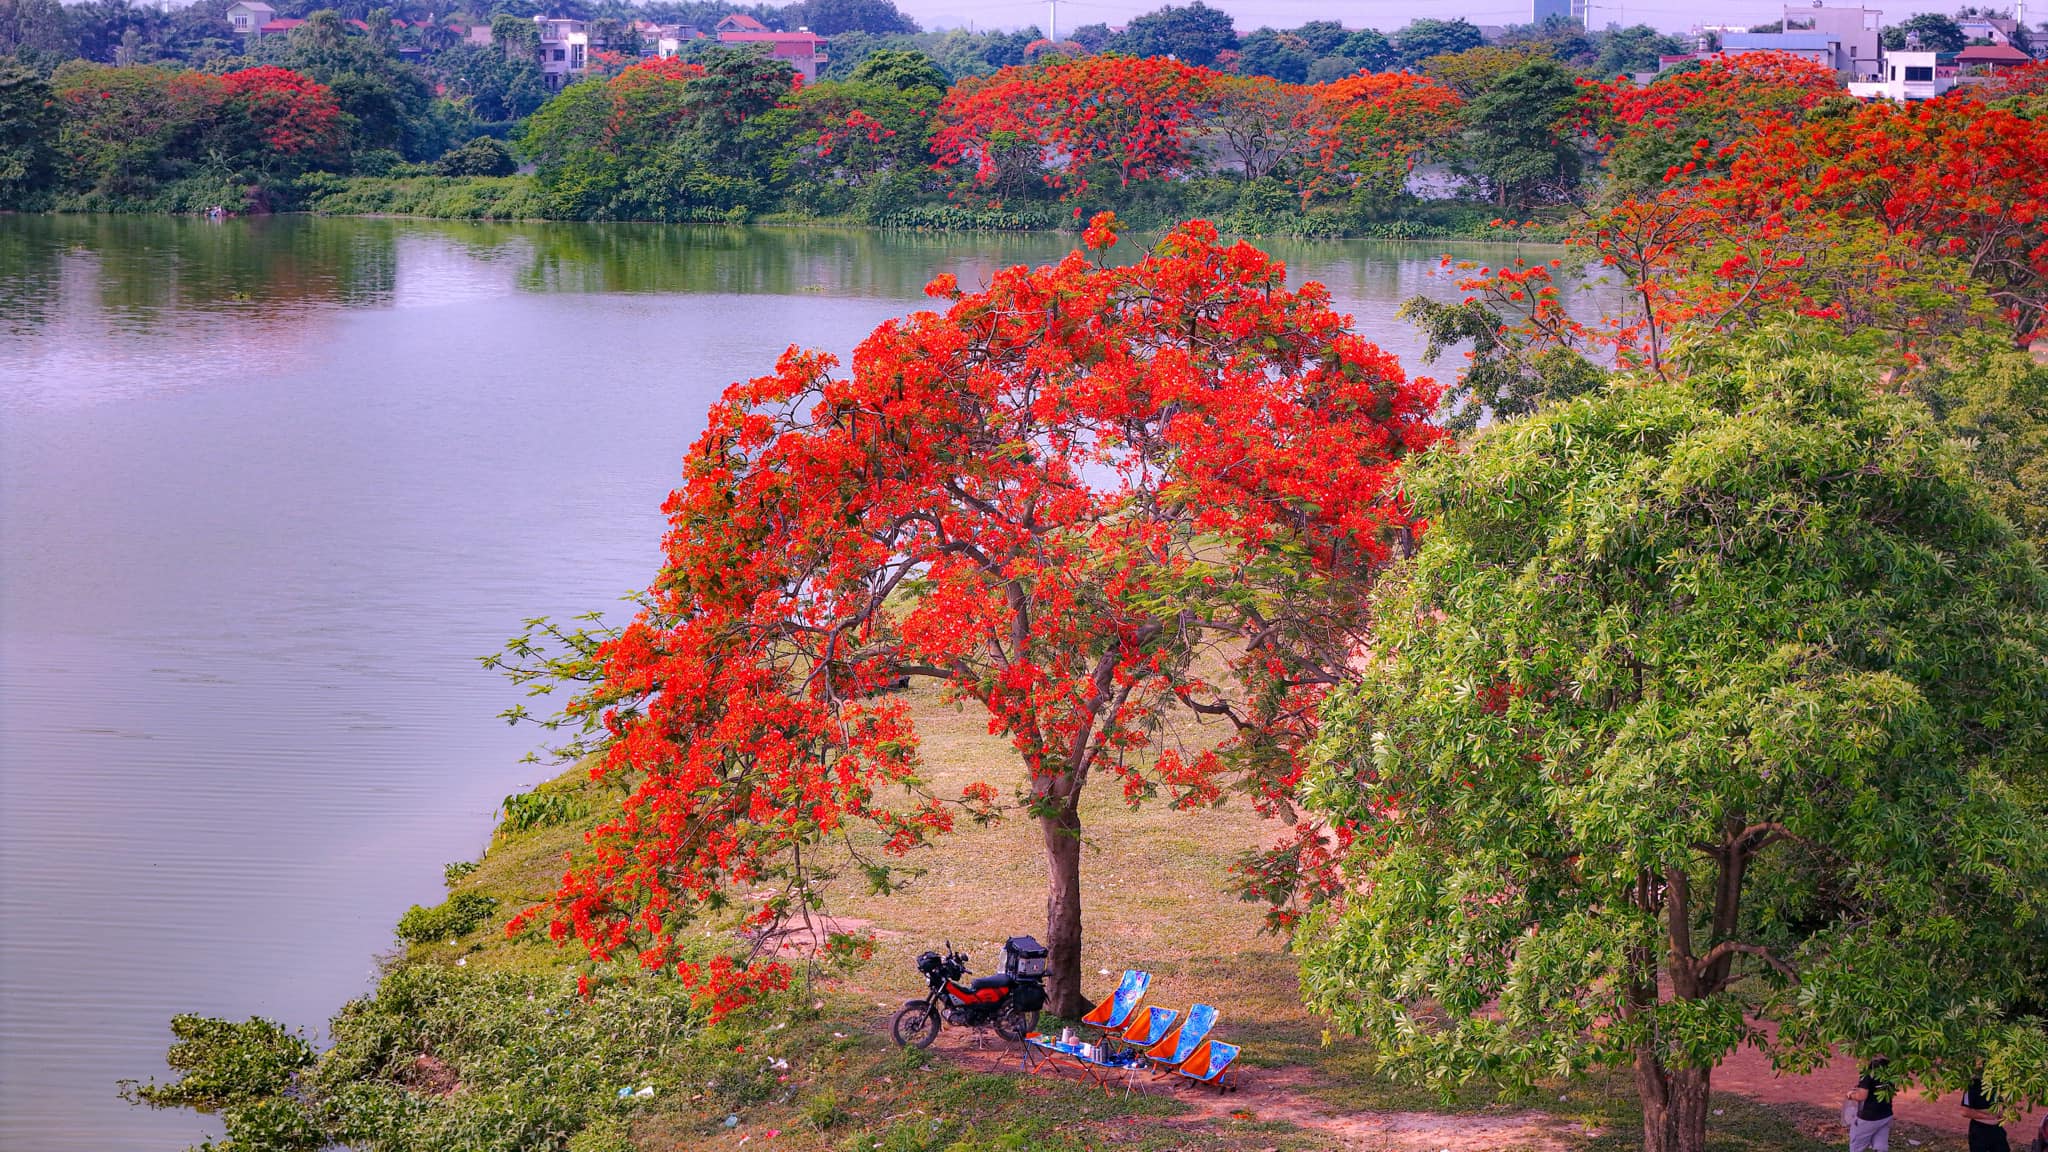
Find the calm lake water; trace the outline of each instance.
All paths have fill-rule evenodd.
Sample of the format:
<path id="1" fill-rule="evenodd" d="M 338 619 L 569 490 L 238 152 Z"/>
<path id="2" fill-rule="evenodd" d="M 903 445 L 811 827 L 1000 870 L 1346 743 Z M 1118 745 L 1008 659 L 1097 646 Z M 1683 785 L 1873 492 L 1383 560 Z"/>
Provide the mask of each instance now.
<path id="1" fill-rule="evenodd" d="M 217 1131 L 204 1118 L 133 1110 L 115 1097 L 116 1081 L 161 1076 L 171 1014 L 262 1015 L 315 1028 L 370 983 L 400 911 L 441 896 L 441 866 L 482 849 L 498 799 L 548 774 L 519 760 L 535 740 L 493 718 L 519 695 L 476 663 L 530 616 L 610 607 L 655 571 L 661 505 L 708 405 L 729 382 L 762 373 L 791 342 L 845 353 L 875 322 L 919 307 L 923 283 L 945 270 L 970 287 L 1004 264 L 1055 259 L 1069 244 L 1058 237 L 940 237 L 830 231 L 632 226 L 477 226 L 390 220 L 53 218 L 0 216 L 0 1147 L 30 1151 L 178 1148 Z M 1411 361 L 1420 344 L 1392 313 L 1407 296 L 1453 292 L 1434 272 L 1443 245 L 1276 244 L 1300 278 L 1323 280 L 1366 334 Z"/>

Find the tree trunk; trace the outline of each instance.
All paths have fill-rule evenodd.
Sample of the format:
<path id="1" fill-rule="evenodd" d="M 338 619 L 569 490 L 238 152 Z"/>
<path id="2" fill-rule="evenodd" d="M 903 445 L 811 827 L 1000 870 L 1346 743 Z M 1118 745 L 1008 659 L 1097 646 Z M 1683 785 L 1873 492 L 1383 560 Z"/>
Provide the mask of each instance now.
<path id="1" fill-rule="evenodd" d="M 1047 979 L 1048 1010 L 1064 1018 L 1077 1019 L 1087 1011 L 1081 985 L 1082 916 L 1080 882 L 1081 826 L 1078 816 L 1078 797 L 1070 797 L 1060 804 L 1056 814 L 1040 818 L 1048 870 L 1046 945 L 1049 953 Z"/>
<path id="2" fill-rule="evenodd" d="M 1668 1076 L 1671 1125 L 1675 1143 L 1672 1152 L 1705 1152 L 1711 1070 L 1686 1068 L 1671 1071 Z"/>
<path id="3" fill-rule="evenodd" d="M 1638 1092 L 1642 1104 L 1643 1152 L 1677 1152 L 1670 1079 L 1650 1045 L 1646 1042 L 1637 1044 L 1634 1069 Z"/>

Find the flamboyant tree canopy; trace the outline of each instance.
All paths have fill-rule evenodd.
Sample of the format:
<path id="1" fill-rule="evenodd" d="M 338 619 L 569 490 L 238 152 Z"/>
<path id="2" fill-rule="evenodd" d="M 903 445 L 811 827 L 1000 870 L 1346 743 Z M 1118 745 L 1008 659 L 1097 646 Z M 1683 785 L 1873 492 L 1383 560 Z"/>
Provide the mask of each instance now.
<path id="1" fill-rule="evenodd" d="M 600 768 L 634 784 L 623 811 L 594 834 L 595 861 L 568 874 L 548 916 L 557 940 L 574 935 L 600 960 L 631 953 L 649 970 L 682 964 L 677 927 L 744 890 L 777 889 L 749 918 L 764 925 L 817 898 L 819 843 L 834 840 L 863 860 L 870 827 L 888 852 L 906 852 L 999 799 L 992 783 L 940 798 L 916 784 L 917 744 L 905 706 L 882 691 L 903 676 L 928 676 L 981 705 L 1022 762 L 1016 796 L 1045 829 L 1052 870 L 1053 997 L 1079 992 L 1078 800 L 1091 775 L 1113 775 L 1132 802 L 1162 791 L 1183 805 L 1212 801 L 1240 767 L 1254 793 L 1281 795 L 1297 778 L 1292 754 L 1356 641 L 1360 622 L 1328 586 L 1364 576 L 1404 546 L 1409 525 L 1393 476 L 1398 460 L 1435 442 L 1433 385 L 1405 380 L 1393 359 L 1351 332 L 1317 284 L 1289 290 L 1280 263 L 1197 222 L 1171 233 L 1135 265 L 1099 268 L 1077 252 L 1053 267 L 1007 269 L 974 294 L 941 277 L 928 290 L 947 307 L 883 324 L 857 348 L 849 376 L 828 355 L 791 349 L 771 374 L 732 387 L 715 408 L 670 502 L 666 563 L 642 615 L 601 649 L 601 682 L 578 707 L 601 711 L 612 741 Z M 1182 707 L 1229 719 L 1242 735 L 1186 758 L 1157 739 L 1166 714 Z M 1203 680 L 1197 662 L 1212 651 L 1239 681 L 1228 692 Z M 1091 248 L 1116 243 L 1106 213 L 1086 233 Z"/>
<path id="2" fill-rule="evenodd" d="M 1417 510 L 1432 519 L 1411 567 L 1379 584 L 1373 658 L 1326 712 L 1321 765 L 1306 788 L 1310 803 L 1353 833 L 1343 893 L 1300 934 L 1308 996 L 1377 1040 L 1397 1068 L 1454 1081 L 1479 1071 L 1525 1080 L 1603 1064 L 1633 1064 L 1644 1099 L 1646 1149 L 1699 1148 L 1710 1069 L 1732 1050 L 1754 1044 L 1782 1068 L 1812 1068 L 1834 1044 L 1929 1084 L 1956 1087 L 1979 1068 L 2008 1101 L 2048 1099 L 2048 738 L 2048 579 L 1916 404 L 1878 392 L 1866 366 L 1761 340 L 1675 384 L 1629 381 L 1482 431 L 1463 453 L 1437 453 L 1408 479 Z"/>

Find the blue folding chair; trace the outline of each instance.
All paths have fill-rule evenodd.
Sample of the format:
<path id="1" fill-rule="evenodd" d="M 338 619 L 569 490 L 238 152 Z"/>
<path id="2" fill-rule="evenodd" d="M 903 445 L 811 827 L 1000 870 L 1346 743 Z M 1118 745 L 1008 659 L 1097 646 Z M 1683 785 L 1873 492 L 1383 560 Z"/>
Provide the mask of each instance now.
<path id="1" fill-rule="evenodd" d="M 1180 1016 L 1178 1010 L 1155 1006 L 1146 1006 L 1115 1039 L 1123 1045 L 1141 1052 L 1149 1049 L 1163 1040 Z"/>
<path id="2" fill-rule="evenodd" d="M 1145 1053 L 1146 1059 L 1156 1067 L 1155 1079 L 1169 1076 L 1187 1062 L 1206 1041 L 1217 1020 L 1218 1012 L 1214 1006 L 1197 1004 L 1192 1006 L 1182 1023 Z"/>
<path id="3" fill-rule="evenodd" d="M 1220 1093 L 1234 1090 L 1235 1086 L 1228 1078 L 1228 1073 L 1240 1051 L 1239 1046 L 1214 1040 L 1203 1042 L 1189 1058 L 1177 1069 L 1178 1074 L 1200 1083 L 1215 1085 Z"/>
<path id="4" fill-rule="evenodd" d="M 1102 1031 L 1105 1035 L 1120 1031 L 1129 1024 L 1149 989 L 1150 973 L 1138 970 L 1125 970 L 1113 995 L 1081 1019 L 1080 1024 Z"/>

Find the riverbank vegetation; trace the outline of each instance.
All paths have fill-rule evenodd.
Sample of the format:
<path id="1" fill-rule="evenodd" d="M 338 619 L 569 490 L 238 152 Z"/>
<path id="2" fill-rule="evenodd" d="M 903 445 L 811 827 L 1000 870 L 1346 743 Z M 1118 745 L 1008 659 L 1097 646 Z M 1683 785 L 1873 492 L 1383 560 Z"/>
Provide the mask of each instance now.
<path id="1" fill-rule="evenodd" d="M 1650 70 L 1670 44 L 1645 28 L 1582 32 L 1565 23 L 1512 29 L 1488 43 L 1463 21 L 1418 20 L 1391 37 L 1323 22 L 1238 36 L 1223 14 L 1195 5 L 1138 18 L 1123 33 L 998 47 L 1005 34 L 926 36 L 880 3 L 853 15 L 806 13 L 838 28 L 823 76 L 804 84 L 787 63 L 745 45 L 688 39 L 675 57 L 640 58 L 640 16 L 599 15 L 588 22 L 595 43 L 612 43 L 556 92 L 532 22 L 510 13 L 430 24 L 389 10 L 287 9 L 295 25 L 232 43 L 192 40 L 190 9 L 161 28 L 145 17 L 113 38 L 50 30 L 37 12 L 10 33 L 16 64 L 0 64 L 0 99 L 10 131 L 0 142 L 0 208 L 106 211 L 393 213 L 488 219 L 835 222 L 914 228 L 1071 229 L 1100 209 L 1148 230 L 1200 215 L 1249 234 L 1407 238 L 1484 234 L 1499 217 L 1558 224 L 1607 184 L 1600 122 L 1617 73 Z M 249 123 L 248 98 L 208 97 L 209 86 L 287 83 L 328 121 L 316 135 L 254 144 L 275 125 Z M 1688 84 L 1682 69 L 1644 91 Z"/>
<path id="2" fill-rule="evenodd" d="M 929 287 L 933 309 L 878 327 L 850 362 L 795 348 L 718 403 L 669 503 L 664 563 L 621 628 L 537 626 L 492 663 L 567 708 L 543 719 L 581 773 L 522 803 L 477 870 L 453 870 L 450 902 L 408 918 L 461 933 L 410 943 L 373 1001 L 343 1011 L 333 1051 L 259 1095 L 367 1148 L 384 1138 L 318 1111 L 357 1092 L 423 1124 L 473 1124 L 491 1108 L 577 1110 L 521 1147 L 670 1147 L 767 1134 L 812 1148 L 1340 1146 L 1363 1134 L 1331 1117 L 1396 1099 L 1476 1117 L 1489 1094 L 1530 1106 L 1555 1145 L 1695 1152 L 1709 1146 L 1810 1147 L 1814 1116 L 1758 1112 L 1713 1090 L 1715 1067 L 1738 1055 L 1798 1073 L 1836 1053 L 1887 1058 L 1900 1085 L 1953 1090 L 1980 1074 L 2011 1110 L 2048 1103 L 2048 500 L 2036 450 L 2048 433 L 2048 368 L 2037 359 L 2048 303 L 2048 131 L 2029 88 L 1897 107 L 1846 102 L 1830 76 L 1789 59 L 1744 58 L 1650 85 L 1573 86 L 1568 110 L 1603 190 L 1564 226 L 1571 248 L 1624 285 L 1611 316 L 1583 316 L 1561 294 L 1565 260 L 1446 265 L 1465 297 L 1409 306 L 1437 353 L 1472 352 L 1443 388 L 1413 377 L 1259 249 L 1191 221 L 1121 264 L 1122 221 L 1098 212 L 1062 263 Z M 1247 1041 L 1245 1116 L 1178 1098 L 1108 1103 L 1013 1076 L 1007 1064 L 889 1053 L 872 1018 L 904 989 L 902 960 L 942 934 L 992 943 L 1030 922 L 1054 946 L 1054 1005 L 1070 1014 L 1119 967 L 1142 964 L 1225 1011 Z M 1089 124 L 1056 123 L 1039 109 L 1109 58 L 1001 72 L 939 100 L 955 206 L 1086 205 L 1099 190 L 1191 189 L 1210 75 L 1154 60 Z M 631 69 L 562 108 L 541 189 L 617 199 L 666 179 L 715 210 L 753 154 L 747 127 L 786 109 L 753 58 Z M 508 1008 L 661 1021 L 609 1053 L 615 1087 L 573 1069 L 530 1076 L 438 1028 L 497 1016 L 410 1006 L 411 987 L 461 986 L 522 972 Z M 1450 81 L 1404 75 L 1337 80 L 1348 109 L 1291 178 L 1390 189 L 1407 159 L 1344 140 L 1434 139 L 1437 109 L 1473 106 Z M 756 95 L 754 116 L 722 123 L 701 103 L 710 77 Z M 1563 91 L 1542 61 L 1513 65 L 1502 101 Z M 342 1037 L 388 1010 L 393 1041 L 368 1062 Z M 196 1086 L 151 1088 L 163 1103 L 209 1102 L 207 1068 L 181 1057 Z M 854 164 L 879 173 L 892 138 L 827 107 L 874 149 Z M 460 1088 L 422 1086 L 433 1059 Z"/>

